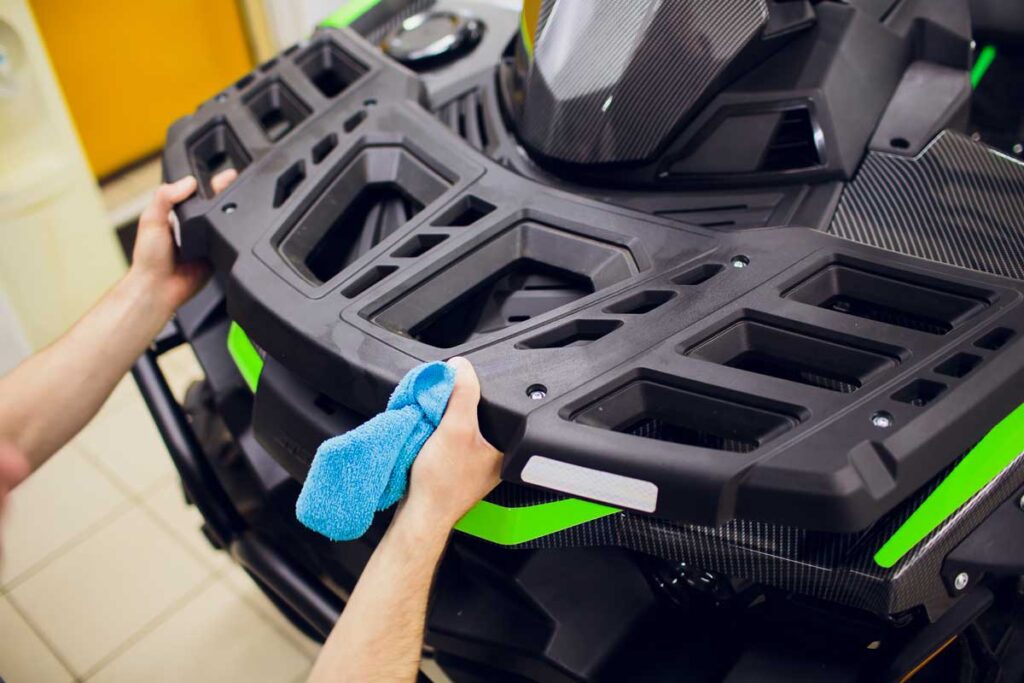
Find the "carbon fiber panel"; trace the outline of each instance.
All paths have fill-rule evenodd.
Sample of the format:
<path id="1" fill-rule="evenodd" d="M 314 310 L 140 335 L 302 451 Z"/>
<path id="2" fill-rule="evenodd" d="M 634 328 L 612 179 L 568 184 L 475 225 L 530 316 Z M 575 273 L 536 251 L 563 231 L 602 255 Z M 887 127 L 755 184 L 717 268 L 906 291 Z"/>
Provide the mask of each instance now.
<path id="1" fill-rule="evenodd" d="M 517 132 L 526 144 L 545 156 L 572 163 L 603 163 L 641 160 L 650 157 L 668 138 L 675 127 L 709 91 L 717 78 L 765 24 L 769 12 L 764 0 L 695 0 L 687 2 L 648 0 L 551 0 L 542 6 L 533 60 L 520 60 L 527 68 L 521 79 L 521 105 L 515 113 Z"/>
<path id="2" fill-rule="evenodd" d="M 952 468 L 871 529 L 861 534 L 839 535 L 815 532 L 793 527 L 738 520 L 717 528 L 677 524 L 626 512 L 593 521 L 517 546 L 521 548 L 550 548 L 588 546 L 621 546 L 663 559 L 683 561 L 700 568 L 881 614 L 895 614 L 922 605 L 938 612 L 952 601 L 941 577 L 940 568 L 947 554 L 1024 482 L 1024 456 L 1020 457 L 893 568 L 884 570 L 873 561 L 874 553 L 907 519 Z M 557 494 L 504 483 L 488 497 L 489 501 L 509 507 L 520 507 L 561 499 Z"/>
<path id="3" fill-rule="evenodd" d="M 854 180 L 846 187 L 829 231 L 847 239 L 931 260 L 1024 280 L 1024 165 L 960 134 L 946 130 L 916 157 L 911 158 L 878 152 L 869 152 Z"/>

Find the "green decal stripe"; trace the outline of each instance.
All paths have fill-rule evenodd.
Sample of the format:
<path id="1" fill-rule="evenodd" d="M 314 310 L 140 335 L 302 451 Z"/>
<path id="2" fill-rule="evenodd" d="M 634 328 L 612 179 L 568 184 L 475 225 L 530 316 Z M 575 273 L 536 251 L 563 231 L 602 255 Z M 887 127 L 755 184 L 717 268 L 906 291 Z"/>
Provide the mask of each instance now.
<path id="1" fill-rule="evenodd" d="M 244 330 L 236 323 L 232 322 L 229 329 L 227 340 L 227 347 L 229 352 L 250 390 L 255 394 L 260 375 L 263 369 L 264 361 Z"/>
<path id="2" fill-rule="evenodd" d="M 1024 450 L 1024 404 L 1013 411 L 1000 422 L 968 453 L 947 477 L 910 517 L 878 551 L 874 557 L 876 564 L 889 569 L 983 488 L 1017 458 Z"/>
<path id="3" fill-rule="evenodd" d="M 567 499 L 525 507 L 509 508 L 482 501 L 472 508 L 455 526 L 456 530 L 502 545 L 516 545 L 558 532 L 588 522 L 617 513 L 618 509 L 578 499 Z"/>
<path id="4" fill-rule="evenodd" d="M 978 56 L 971 72 L 971 80 L 973 88 L 977 88 L 980 83 L 996 58 L 997 52 L 996 47 L 990 44 L 984 46 Z"/>
<path id="5" fill-rule="evenodd" d="M 336 28 L 347 26 L 378 4 L 381 0 L 348 0 L 321 22 L 321 26 Z"/>

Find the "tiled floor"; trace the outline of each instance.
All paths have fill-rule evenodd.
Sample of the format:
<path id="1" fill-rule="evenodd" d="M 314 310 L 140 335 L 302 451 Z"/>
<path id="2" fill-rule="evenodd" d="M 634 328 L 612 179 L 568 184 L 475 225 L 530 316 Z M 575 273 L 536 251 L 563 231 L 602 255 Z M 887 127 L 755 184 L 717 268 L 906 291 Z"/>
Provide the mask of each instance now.
<path id="1" fill-rule="evenodd" d="M 134 385 L 129 378 L 122 383 L 90 426 L 13 493 L 3 531 L 3 559 L 0 569 L 0 676 L 8 683 L 63 681 L 259 681 L 291 683 L 305 678 L 319 647 L 291 626 L 227 556 L 212 549 L 199 532 L 200 515 L 184 503 L 171 462 Z M 189 349 L 182 347 L 160 360 L 179 398 L 200 371 Z"/>

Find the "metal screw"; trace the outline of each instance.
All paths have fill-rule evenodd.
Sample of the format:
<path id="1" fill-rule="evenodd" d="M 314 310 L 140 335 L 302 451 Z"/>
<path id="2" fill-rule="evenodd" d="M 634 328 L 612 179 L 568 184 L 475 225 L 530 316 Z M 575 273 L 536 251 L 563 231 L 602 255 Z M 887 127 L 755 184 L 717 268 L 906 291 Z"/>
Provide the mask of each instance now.
<path id="1" fill-rule="evenodd" d="M 531 385 L 527 390 L 527 394 L 531 400 L 542 400 L 546 398 L 546 388 L 542 385 Z"/>
<path id="2" fill-rule="evenodd" d="M 226 214 L 230 214 L 234 212 L 238 207 L 233 203 L 228 203 L 222 207 L 222 212 Z"/>
<path id="3" fill-rule="evenodd" d="M 954 582 L 954 586 L 957 591 L 962 591 L 968 586 L 969 582 L 969 575 L 965 572 L 961 572 L 955 577 Z"/>
<path id="4" fill-rule="evenodd" d="M 874 426 L 883 429 L 887 429 L 893 426 L 893 420 L 892 416 L 884 412 L 879 412 L 872 415 L 871 421 Z"/>
<path id="5" fill-rule="evenodd" d="M 1024 146 L 1020 143 L 1015 143 L 1012 148 L 1012 151 L 1017 155 L 1021 155 L 1024 151 Z"/>
<path id="6" fill-rule="evenodd" d="M 1024 511 L 1024 496 L 1023 494 L 1019 501 L 1019 506 L 1022 511 Z"/>
<path id="7" fill-rule="evenodd" d="M 219 103 L 225 102 L 228 98 L 227 94 L 225 93 L 219 93 L 219 94 L 215 96 L 215 101 Z"/>
<path id="8" fill-rule="evenodd" d="M 749 259 L 745 256 L 740 255 L 732 258 L 731 263 L 732 267 L 739 269 L 745 268 L 750 263 Z"/>

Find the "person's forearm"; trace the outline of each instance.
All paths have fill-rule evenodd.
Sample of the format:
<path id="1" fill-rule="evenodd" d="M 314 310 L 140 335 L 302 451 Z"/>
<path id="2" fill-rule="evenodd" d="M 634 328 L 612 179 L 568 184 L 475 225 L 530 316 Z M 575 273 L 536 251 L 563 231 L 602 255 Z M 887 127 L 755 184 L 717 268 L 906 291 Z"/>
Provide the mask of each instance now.
<path id="1" fill-rule="evenodd" d="M 34 470 L 75 435 L 96 413 L 119 381 L 167 321 L 171 312 L 154 293 L 154 288 L 144 275 L 130 271 L 70 330 L 46 349 L 30 358 L 0 380 L 0 439 L 14 444 L 27 456 Z"/>
<path id="2" fill-rule="evenodd" d="M 419 669 L 426 610 L 431 583 L 452 526 L 428 512 L 404 505 L 397 512 L 392 524 L 368 563 L 339 620 L 324 646 L 309 679 L 313 683 L 334 683 L 340 681 L 414 681 Z"/>

